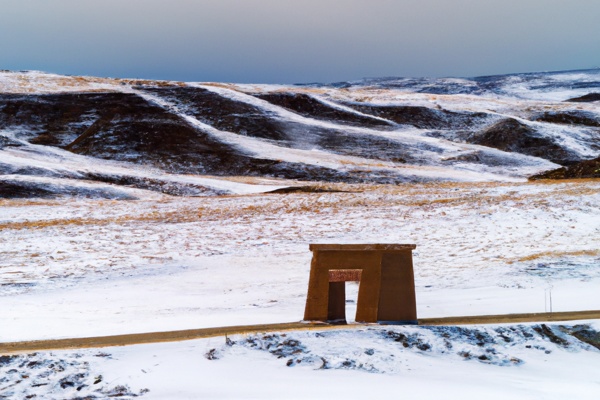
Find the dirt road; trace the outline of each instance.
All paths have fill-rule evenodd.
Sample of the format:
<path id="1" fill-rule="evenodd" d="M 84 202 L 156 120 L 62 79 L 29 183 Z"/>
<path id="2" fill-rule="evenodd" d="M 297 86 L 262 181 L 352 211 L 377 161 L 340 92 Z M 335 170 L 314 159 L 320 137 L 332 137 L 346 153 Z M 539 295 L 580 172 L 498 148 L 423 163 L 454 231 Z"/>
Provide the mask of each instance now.
<path id="1" fill-rule="evenodd" d="M 264 324 L 196 329 L 106 336 L 17 342 L 0 343 L 0 354 L 19 353 L 47 350 L 57 350 L 87 348 L 96 348 L 151 343 L 170 342 L 238 334 L 246 334 L 262 332 L 292 331 L 299 330 L 335 330 L 365 328 L 370 324 L 333 325 L 322 323 L 292 322 L 290 323 Z M 419 325 L 457 325 L 538 322 L 549 322 L 594 319 L 600 319 L 600 310 L 589 310 L 591 311 L 515 314 L 434 318 L 426 318 L 418 320 Z"/>

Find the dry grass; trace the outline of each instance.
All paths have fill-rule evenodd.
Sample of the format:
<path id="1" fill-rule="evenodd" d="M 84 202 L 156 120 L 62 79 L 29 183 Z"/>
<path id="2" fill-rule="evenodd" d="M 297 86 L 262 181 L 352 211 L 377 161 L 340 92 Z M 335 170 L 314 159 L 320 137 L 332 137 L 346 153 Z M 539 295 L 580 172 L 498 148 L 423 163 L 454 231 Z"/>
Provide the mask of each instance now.
<path id="1" fill-rule="evenodd" d="M 119 86 L 124 85 L 133 86 L 138 85 L 163 87 L 164 86 L 182 86 L 186 84 L 182 82 L 140 79 L 122 79 L 106 78 L 83 76 L 46 76 L 41 80 L 36 75 L 14 73 L 12 76 L 12 85 L 1 88 L 3 93 L 38 93 L 51 92 L 74 91 L 81 91 L 86 93 L 119 91 Z"/>
<path id="2" fill-rule="evenodd" d="M 166 211 L 160 212 L 156 211 L 135 215 L 128 215 L 111 218 L 89 218 L 85 217 L 79 218 L 62 218 L 47 220 L 25 221 L 0 223 L 0 230 L 44 229 L 54 227 L 79 226 L 102 226 L 114 224 L 120 225 L 139 222 L 140 223 L 182 223 L 198 221 L 203 214 L 202 209 L 195 209 L 191 212 L 173 211 Z"/>
<path id="3" fill-rule="evenodd" d="M 114 224 L 119 225 L 141 223 L 185 223 L 235 220 L 251 218 L 263 218 L 286 214 L 304 215 L 360 211 L 367 207 L 371 209 L 388 210 L 394 209 L 402 212 L 441 210 L 467 206 L 484 214 L 493 206 L 502 205 L 507 207 L 529 209 L 550 207 L 553 201 L 570 202 L 580 202 L 582 196 L 590 196 L 598 193 L 597 181 L 579 180 L 562 182 L 502 183 L 439 183 L 392 185 L 353 185 L 337 183 L 310 185 L 314 188 L 341 192 L 321 193 L 306 193 L 262 194 L 227 196 L 198 199 L 169 199 L 155 202 L 151 212 L 148 207 L 130 208 L 126 215 L 113 216 L 114 201 L 94 201 L 94 208 L 101 210 L 105 208 L 107 217 L 84 217 L 64 218 L 30 221 L 0 222 L 0 230 L 44 229 L 65 226 L 102 226 Z M 0 200 L 0 207 L 22 207 L 51 206 L 65 203 L 59 200 Z M 543 189 L 534 191 L 519 190 L 522 186 Z M 510 189 L 503 191 L 493 190 L 501 188 Z"/>
<path id="4" fill-rule="evenodd" d="M 520 262 L 531 261 L 536 260 L 542 258 L 550 258 L 573 257 L 589 256 L 591 257 L 600 255 L 600 250 L 596 249 L 597 250 L 590 250 L 568 251 L 547 251 L 536 253 L 518 259 L 516 260 Z"/>

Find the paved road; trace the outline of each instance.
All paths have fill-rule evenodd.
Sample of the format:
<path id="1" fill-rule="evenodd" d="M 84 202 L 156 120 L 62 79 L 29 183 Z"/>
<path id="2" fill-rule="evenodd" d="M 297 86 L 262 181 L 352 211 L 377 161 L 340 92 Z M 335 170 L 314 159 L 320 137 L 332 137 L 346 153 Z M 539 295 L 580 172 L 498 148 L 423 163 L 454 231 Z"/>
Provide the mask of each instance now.
<path id="1" fill-rule="evenodd" d="M 36 351 L 110 347 L 149 343 L 170 342 L 238 334 L 246 334 L 268 332 L 305 330 L 341 330 L 363 328 L 370 324 L 333 325 L 322 323 L 292 322 L 286 323 L 249 325 L 159 332 L 94 337 L 0 343 L 0 354 L 21 353 Z M 438 325 L 502 324 L 507 323 L 542 322 L 550 322 L 595 319 L 600 319 L 600 310 L 592 310 L 588 311 L 517 314 L 431 318 L 419 319 L 418 323 L 425 326 Z"/>

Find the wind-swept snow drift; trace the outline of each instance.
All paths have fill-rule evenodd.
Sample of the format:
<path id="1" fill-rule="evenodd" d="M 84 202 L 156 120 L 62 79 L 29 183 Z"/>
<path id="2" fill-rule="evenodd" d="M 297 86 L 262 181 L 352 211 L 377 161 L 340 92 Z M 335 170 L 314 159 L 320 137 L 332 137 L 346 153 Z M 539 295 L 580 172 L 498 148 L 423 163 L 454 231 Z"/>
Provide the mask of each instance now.
<path id="1" fill-rule="evenodd" d="M 328 182 L 385 183 L 436 181 L 512 181 L 600 156 L 600 113 L 594 99 L 584 102 L 572 100 L 590 94 L 600 83 L 600 74 L 596 70 L 567 73 L 527 74 L 469 79 L 382 79 L 332 85 L 290 86 L 205 84 L 57 76 L 35 72 L 0 73 L 0 175 L 4 175 L 2 197 L 51 196 L 62 193 L 108 198 L 138 197 L 149 190 L 174 195 L 195 196 L 266 191 L 277 188 L 237 184 L 221 179 L 230 175 Z M 85 184 L 68 183 L 64 180 L 91 181 Z"/>

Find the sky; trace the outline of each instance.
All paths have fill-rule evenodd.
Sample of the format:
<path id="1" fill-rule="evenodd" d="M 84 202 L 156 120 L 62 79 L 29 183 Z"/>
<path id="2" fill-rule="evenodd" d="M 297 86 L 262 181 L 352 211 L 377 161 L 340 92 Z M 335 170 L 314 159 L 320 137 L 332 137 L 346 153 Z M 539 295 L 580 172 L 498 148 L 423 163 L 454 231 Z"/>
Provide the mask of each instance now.
<path id="1" fill-rule="evenodd" d="M 327 83 L 373 77 L 465 77 L 511 73 L 600 68 L 600 1 L 594 0 L 283 0 L 0 0 L 0 69 L 17 70 L 38 70 L 63 74 L 193 81 L 211 81 L 245 83 Z"/>

